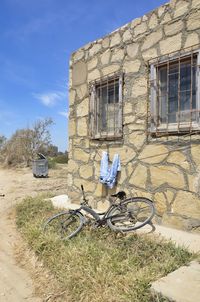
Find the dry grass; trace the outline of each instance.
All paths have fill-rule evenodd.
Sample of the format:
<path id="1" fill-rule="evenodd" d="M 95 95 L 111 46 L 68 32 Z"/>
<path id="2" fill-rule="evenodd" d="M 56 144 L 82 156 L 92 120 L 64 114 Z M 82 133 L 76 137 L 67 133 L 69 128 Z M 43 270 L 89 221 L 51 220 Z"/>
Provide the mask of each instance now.
<path id="1" fill-rule="evenodd" d="M 80 301 L 89 302 L 101 302 L 99 301 L 120 302 L 130 301 L 137 302 L 159 302 L 167 301 L 162 298 L 152 296 L 150 292 L 150 283 L 183 265 L 188 263 L 193 257 L 188 251 L 181 248 L 176 248 L 172 243 L 156 242 L 146 236 L 138 236 L 134 234 L 127 236 L 112 232 L 107 228 L 96 229 L 86 228 L 76 237 L 65 242 L 60 240 L 52 235 L 48 235 L 44 234 L 41 226 L 45 219 L 55 211 L 50 202 L 44 201 L 39 197 L 25 199 L 21 204 L 17 206 L 17 225 L 23 235 L 26 239 L 29 245 L 47 268 L 57 279 L 61 287 L 60 291 L 66 290 L 67 297 L 63 301 L 75 302 Z"/>

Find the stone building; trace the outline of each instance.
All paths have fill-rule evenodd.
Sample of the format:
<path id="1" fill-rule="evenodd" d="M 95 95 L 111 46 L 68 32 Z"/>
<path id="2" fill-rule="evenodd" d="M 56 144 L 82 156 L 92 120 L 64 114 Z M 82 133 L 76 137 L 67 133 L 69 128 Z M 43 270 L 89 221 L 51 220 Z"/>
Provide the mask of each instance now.
<path id="1" fill-rule="evenodd" d="M 125 190 L 129 196 L 133 195 L 149 197 L 155 203 L 157 215 L 156 220 L 160 223 L 187 230 L 200 231 L 200 123 L 199 116 L 200 98 L 200 0 L 173 0 L 142 17 L 136 19 L 104 37 L 88 44 L 72 54 L 70 64 L 70 90 L 69 147 L 68 192 L 72 201 L 79 202 L 81 194 L 80 185 L 83 184 L 92 204 L 98 201 L 101 206 L 107 205 L 107 197 L 112 192 L 99 182 L 100 164 L 102 151 L 108 151 L 111 161 L 115 153 L 120 155 L 122 168 L 114 191 Z"/>

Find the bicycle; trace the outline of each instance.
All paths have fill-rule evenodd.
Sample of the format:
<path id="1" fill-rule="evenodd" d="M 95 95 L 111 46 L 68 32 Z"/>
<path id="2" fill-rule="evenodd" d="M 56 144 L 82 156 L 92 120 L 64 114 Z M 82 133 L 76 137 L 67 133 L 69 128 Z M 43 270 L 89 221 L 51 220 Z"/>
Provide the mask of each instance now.
<path id="1" fill-rule="evenodd" d="M 122 232 L 127 232 L 135 230 L 140 228 L 147 224 L 151 224 L 151 221 L 155 213 L 155 209 L 153 203 L 150 199 L 143 197 L 136 197 L 126 198 L 126 194 L 123 190 L 110 196 L 115 199 L 111 203 L 108 209 L 103 213 L 99 213 L 97 212 L 89 206 L 88 201 L 85 196 L 83 185 L 81 185 L 81 188 L 83 196 L 83 201 L 80 205 L 80 208 L 73 210 L 69 210 L 61 212 L 49 218 L 45 223 L 43 227 L 45 231 L 53 232 L 59 235 L 63 240 L 69 239 L 73 237 L 80 232 L 84 225 L 88 224 L 92 220 L 85 217 L 82 211 L 84 211 L 94 218 L 94 226 L 99 227 L 107 224 L 112 230 Z"/>

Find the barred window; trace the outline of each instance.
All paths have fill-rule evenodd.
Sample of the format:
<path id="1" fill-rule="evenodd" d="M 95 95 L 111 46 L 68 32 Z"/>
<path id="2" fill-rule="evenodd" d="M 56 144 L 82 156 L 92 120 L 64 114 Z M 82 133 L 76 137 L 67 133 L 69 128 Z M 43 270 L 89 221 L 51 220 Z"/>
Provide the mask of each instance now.
<path id="1" fill-rule="evenodd" d="M 150 128 L 152 132 L 179 132 L 183 131 L 185 132 L 199 129 L 199 111 L 200 95 L 199 97 L 200 89 L 200 77 L 199 73 L 200 57 L 199 52 L 197 52 L 184 55 L 174 56 L 151 65 L 151 123 Z"/>
<path id="2" fill-rule="evenodd" d="M 111 139 L 120 138 L 122 135 L 122 74 L 118 75 L 109 76 L 101 79 L 90 84 L 90 134 L 92 138 L 97 139 Z"/>

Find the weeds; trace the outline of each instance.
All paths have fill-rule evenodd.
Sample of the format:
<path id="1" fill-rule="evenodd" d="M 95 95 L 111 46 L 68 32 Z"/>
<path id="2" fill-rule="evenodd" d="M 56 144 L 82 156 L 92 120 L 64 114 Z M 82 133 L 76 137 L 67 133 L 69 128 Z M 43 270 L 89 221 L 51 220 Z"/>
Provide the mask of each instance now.
<path id="1" fill-rule="evenodd" d="M 153 297 L 150 292 L 150 286 L 151 282 L 176 269 L 180 266 L 187 263 L 192 259 L 192 255 L 186 250 L 182 248 L 177 248 L 171 243 L 153 241 L 146 236 L 137 236 L 135 233 L 128 236 L 112 232 L 107 228 L 96 229 L 86 228 L 73 239 L 66 241 L 62 241 L 52 235 L 45 235 L 41 226 L 45 219 L 55 212 L 50 202 L 45 201 L 38 197 L 25 199 L 22 203 L 17 206 L 17 225 L 31 247 L 42 261 L 44 265 L 48 268 L 61 284 L 61 288 L 65 288 L 71 302 L 83 301 L 98 302 L 102 301 L 119 302 L 131 301 L 136 302 L 161 302 L 168 301 L 163 298 L 157 297 Z"/>
<path id="2" fill-rule="evenodd" d="M 68 155 L 66 154 L 61 154 L 63 155 L 58 155 L 54 157 L 49 157 L 48 160 L 48 165 L 49 169 L 55 169 L 57 168 L 57 164 L 67 164 L 68 162 Z"/>

